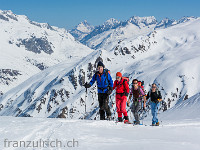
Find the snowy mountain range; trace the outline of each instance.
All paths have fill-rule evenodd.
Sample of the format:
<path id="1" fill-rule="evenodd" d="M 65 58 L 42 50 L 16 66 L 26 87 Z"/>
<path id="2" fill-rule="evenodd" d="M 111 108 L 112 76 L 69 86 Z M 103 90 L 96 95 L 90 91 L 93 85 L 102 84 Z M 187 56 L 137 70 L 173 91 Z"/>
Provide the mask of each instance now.
<path id="1" fill-rule="evenodd" d="M 12 11 L 4 11 L 0 10 L 0 53 L 1 51 L 0 60 L 1 60 L 0 67 L 0 89 L 1 93 L 4 93 L 21 83 L 35 74 L 49 67 L 57 64 L 65 60 L 66 60 L 70 63 L 78 61 L 85 56 L 92 52 L 93 50 L 81 44 L 75 40 L 73 36 L 64 29 L 52 26 L 46 23 L 39 23 L 29 20 L 27 16 L 14 14 Z"/>
<path id="2" fill-rule="evenodd" d="M 9 116 L 22 116 L 45 117 L 64 117 L 72 119 L 99 119 L 96 84 L 89 89 L 87 99 L 85 99 L 85 89 L 81 86 L 87 81 L 89 81 L 96 70 L 96 65 L 99 60 L 102 60 L 106 67 L 111 70 L 111 75 L 115 80 L 115 73 L 121 71 L 124 76 L 128 76 L 131 80 L 135 78 L 145 81 L 145 89 L 148 91 L 153 82 L 157 83 L 164 99 L 161 109 L 165 110 L 171 108 L 179 102 L 187 99 L 200 92 L 200 87 L 198 83 L 199 79 L 199 67 L 200 53 L 199 48 L 200 32 L 197 30 L 200 25 L 200 18 L 194 18 L 182 20 L 181 22 L 166 28 L 161 25 L 170 21 L 166 21 L 159 24 L 160 28 L 155 30 L 156 26 L 156 21 L 154 17 L 138 18 L 133 16 L 124 27 L 116 27 L 121 24 L 113 19 L 107 21 L 108 29 L 105 22 L 104 27 L 98 30 L 99 34 L 95 34 L 94 29 L 90 34 L 96 35 L 90 39 L 99 41 L 98 37 L 103 39 L 108 32 L 113 35 L 121 30 L 125 33 L 118 35 L 125 38 L 119 42 L 112 42 L 118 36 L 110 36 L 110 42 L 106 41 L 106 45 L 102 45 L 103 48 L 97 50 L 78 60 L 72 59 L 75 61 L 63 60 L 58 64 L 50 66 L 46 69 L 34 75 L 24 82 L 2 95 L 0 99 L 0 115 Z M 115 98 L 114 91 L 110 98 L 110 105 L 112 113 L 112 117 L 116 118 Z M 135 35 L 131 34 L 131 31 L 135 32 Z M 85 113 L 85 106 L 86 104 L 86 112 Z M 77 47 L 75 50 L 79 50 Z M 132 117 L 130 113 L 130 118 Z"/>
<path id="3" fill-rule="evenodd" d="M 86 45 L 91 48 L 94 49 L 102 48 L 108 50 L 113 49 L 116 44 L 128 38 L 133 38 L 133 37 L 137 38 L 138 36 L 145 35 L 149 34 L 156 29 L 166 28 L 174 25 L 192 20 L 196 19 L 196 17 L 184 17 L 180 19 L 177 21 L 173 19 L 170 19 L 166 18 L 158 22 L 154 16 L 146 17 L 142 17 L 134 16 L 124 21 L 119 21 L 113 18 L 110 19 L 101 25 L 93 27 L 94 26 L 89 26 L 88 22 L 85 26 L 85 28 L 91 29 L 86 31 L 91 31 L 89 32 L 84 32 L 82 35 L 80 31 L 78 35 L 73 32 L 74 30 L 78 31 L 76 27 L 70 31 L 69 32 L 78 40 L 85 45 Z M 83 24 L 81 23 L 81 25 L 85 25 Z"/>

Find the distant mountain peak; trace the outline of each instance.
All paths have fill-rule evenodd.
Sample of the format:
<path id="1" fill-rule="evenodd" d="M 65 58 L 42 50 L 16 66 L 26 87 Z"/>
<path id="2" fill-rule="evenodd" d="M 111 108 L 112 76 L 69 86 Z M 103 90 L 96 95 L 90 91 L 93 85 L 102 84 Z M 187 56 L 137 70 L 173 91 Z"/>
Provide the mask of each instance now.
<path id="1" fill-rule="evenodd" d="M 10 10 L 0 10 L 0 13 L 5 14 L 12 14 L 14 13 Z"/>
<path id="2" fill-rule="evenodd" d="M 155 29 L 158 28 L 166 28 L 173 25 L 177 24 L 177 21 L 173 19 L 170 19 L 166 17 L 167 18 L 165 18 L 158 23 L 155 28 Z"/>
<path id="3" fill-rule="evenodd" d="M 84 33 L 92 32 L 90 31 L 92 30 L 95 28 L 87 22 L 87 20 L 85 20 L 83 21 L 76 26 L 75 29 L 80 31 Z"/>
<path id="4" fill-rule="evenodd" d="M 154 16 L 142 17 L 136 16 L 131 17 L 128 21 L 128 22 L 135 24 L 139 24 L 144 23 L 145 25 L 156 24 L 157 22 L 156 18 Z"/>
<path id="5" fill-rule="evenodd" d="M 120 23 L 120 21 L 119 21 L 114 18 L 110 18 L 110 19 L 104 22 L 104 25 L 115 25 Z"/>
<path id="6" fill-rule="evenodd" d="M 18 15 L 14 14 L 11 10 L 0 10 L 0 19 L 5 21 L 9 21 L 10 19 L 13 20 L 18 21 L 17 16 Z"/>
<path id="7" fill-rule="evenodd" d="M 182 18 L 178 20 L 178 23 L 183 23 L 188 21 L 197 19 L 197 17 L 191 16 L 186 16 L 182 17 Z"/>
<path id="8" fill-rule="evenodd" d="M 91 32 L 92 32 L 94 28 L 95 27 L 91 25 L 86 21 L 88 20 L 83 20 L 85 21 L 80 22 L 76 27 L 68 31 L 78 40 L 80 40 Z"/>

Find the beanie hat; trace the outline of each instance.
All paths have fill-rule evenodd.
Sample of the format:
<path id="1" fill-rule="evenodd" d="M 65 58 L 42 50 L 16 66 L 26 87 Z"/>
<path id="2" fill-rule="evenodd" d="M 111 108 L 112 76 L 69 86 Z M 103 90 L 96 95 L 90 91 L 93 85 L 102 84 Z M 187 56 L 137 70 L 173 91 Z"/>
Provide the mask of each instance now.
<path id="1" fill-rule="evenodd" d="M 100 65 L 101 66 L 104 68 L 104 65 L 100 60 L 97 65 L 97 69 Z"/>
<path id="2" fill-rule="evenodd" d="M 121 72 L 117 72 L 116 75 L 117 76 L 122 77 L 122 73 Z"/>

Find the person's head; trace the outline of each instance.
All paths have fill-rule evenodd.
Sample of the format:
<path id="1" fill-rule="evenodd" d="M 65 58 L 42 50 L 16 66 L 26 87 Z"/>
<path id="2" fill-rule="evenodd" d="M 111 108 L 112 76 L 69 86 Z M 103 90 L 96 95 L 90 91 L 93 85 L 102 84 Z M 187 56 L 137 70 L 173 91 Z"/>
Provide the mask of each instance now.
<path id="1" fill-rule="evenodd" d="M 155 83 L 153 83 L 151 89 L 153 90 L 151 91 L 155 91 L 157 87 Z"/>
<path id="2" fill-rule="evenodd" d="M 121 72 L 117 72 L 116 74 L 116 78 L 119 82 L 120 80 L 121 82 L 122 74 Z"/>
<path id="3" fill-rule="evenodd" d="M 100 60 L 97 65 L 98 71 L 101 73 L 103 73 L 104 65 Z"/>
<path id="4" fill-rule="evenodd" d="M 138 87 L 138 80 L 136 79 L 135 78 L 132 82 L 132 83 L 134 87 Z"/>

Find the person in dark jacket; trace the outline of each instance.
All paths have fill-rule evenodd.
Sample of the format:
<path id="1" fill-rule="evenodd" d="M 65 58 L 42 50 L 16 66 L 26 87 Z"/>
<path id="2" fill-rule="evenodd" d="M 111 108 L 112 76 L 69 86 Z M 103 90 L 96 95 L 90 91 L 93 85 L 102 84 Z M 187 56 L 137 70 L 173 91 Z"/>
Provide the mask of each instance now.
<path id="1" fill-rule="evenodd" d="M 156 85 L 157 84 L 152 84 L 151 90 L 148 92 L 147 97 L 147 101 L 150 97 L 151 102 L 150 100 L 151 109 L 152 117 L 153 115 L 152 122 L 152 126 L 159 126 L 158 118 L 157 115 L 160 104 L 160 103 L 162 100 L 161 92 L 159 91 Z"/>
<path id="2" fill-rule="evenodd" d="M 107 69 L 106 70 L 104 65 L 100 60 L 97 65 L 98 71 L 93 75 L 92 80 L 88 83 L 84 84 L 85 88 L 90 88 L 95 82 L 95 81 L 97 82 L 98 94 L 99 108 L 101 109 L 99 110 L 100 116 L 100 120 L 105 120 L 105 113 L 106 111 L 107 119 L 107 120 L 111 120 L 111 113 L 109 105 L 108 106 L 109 100 L 109 96 L 112 92 L 113 86 L 113 81 L 110 75 L 110 73 Z"/>
<path id="3" fill-rule="evenodd" d="M 138 85 L 138 80 L 136 79 L 135 78 L 132 82 L 133 85 L 131 89 L 129 99 L 127 103 L 129 104 L 130 102 L 130 100 L 133 96 L 133 103 L 131 107 L 131 109 L 133 113 L 135 119 L 134 123 L 135 125 L 139 125 L 140 124 L 139 113 L 139 112 L 142 108 L 142 103 L 144 99 L 144 103 L 143 106 L 145 109 L 146 105 L 146 99 L 145 94 L 141 87 L 139 86 Z"/>

